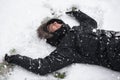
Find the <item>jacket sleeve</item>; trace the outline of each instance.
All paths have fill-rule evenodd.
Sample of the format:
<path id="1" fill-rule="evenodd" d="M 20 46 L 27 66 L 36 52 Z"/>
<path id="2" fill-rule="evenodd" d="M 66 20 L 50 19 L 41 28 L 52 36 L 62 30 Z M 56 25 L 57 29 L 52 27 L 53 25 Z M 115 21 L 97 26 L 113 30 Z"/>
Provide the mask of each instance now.
<path id="1" fill-rule="evenodd" d="M 13 55 L 9 57 L 9 62 L 7 63 L 10 63 L 15 64 L 24 68 L 34 73 L 38 74 L 38 69 L 40 68 L 41 64 L 41 58 L 35 59 L 29 58 L 31 57 L 24 56 L 17 54 L 18 55 Z"/>
<path id="2" fill-rule="evenodd" d="M 74 34 L 70 32 L 71 33 L 67 33 L 69 34 L 65 36 L 65 37 L 61 42 L 57 48 L 49 55 L 43 59 L 41 61 L 41 65 L 40 72 L 38 73 L 45 75 L 43 74 L 47 74 L 55 71 L 60 69 L 73 63 L 74 63 L 75 59 L 75 55 L 76 53 L 74 49 L 75 44 L 74 41 L 75 41 L 74 38 L 75 40 Z"/>
<path id="3" fill-rule="evenodd" d="M 71 15 L 75 17 L 76 19 L 80 24 L 82 26 L 85 28 L 85 27 L 93 29 L 93 28 L 97 28 L 97 22 L 92 18 L 86 14 L 79 10 L 80 11 L 76 11 L 66 12 L 66 13 Z"/>
<path id="4" fill-rule="evenodd" d="M 73 46 L 74 46 L 74 42 L 72 42 L 74 38 L 72 35 L 74 34 L 68 34 L 56 49 L 57 50 L 55 50 L 49 55 L 42 59 L 42 58 L 37 59 L 33 59 L 25 56 L 18 55 L 15 57 L 14 58 L 11 63 L 18 65 L 34 73 L 42 75 L 46 75 L 47 74 L 55 71 L 60 69 L 73 63 L 74 61 L 74 56 L 75 52 Z"/>

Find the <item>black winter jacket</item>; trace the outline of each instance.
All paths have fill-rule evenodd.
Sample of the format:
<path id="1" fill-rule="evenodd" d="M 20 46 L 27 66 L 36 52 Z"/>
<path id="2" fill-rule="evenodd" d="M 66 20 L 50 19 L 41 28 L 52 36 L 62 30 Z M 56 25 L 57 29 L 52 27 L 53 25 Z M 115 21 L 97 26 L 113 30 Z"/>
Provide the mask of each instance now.
<path id="1" fill-rule="evenodd" d="M 101 30 L 95 29 L 97 28 L 97 24 L 96 21 L 87 15 L 80 11 L 75 11 L 72 14 L 78 21 L 80 24 L 80 26 L 76 27 L 74 27 L 67 32 L 66 33 L 63 38 L 62 38 L 59 40 L 55 39 L 57 40 L 52 41 L 52 39 L 50 39 L 46 42 L 51 43 L 51 45 L 52 45 L 56 46 L 56 49 L 49 55 L 44 58 L 34 59 L 24 56 L 18 55 L 14 55 L 10 63 L 12 63 L 20 66 L 28 70 L 37 74 L 44 75 L 55 71 L 60 69 L 73 63 L 81 63 L 98 65 L 103 66 L 109 68 L 113 70 L 120 71 L 120 37 L 118 36 L 118 32 Z M 57 45 L 56 44 L 57 41 Z"/>

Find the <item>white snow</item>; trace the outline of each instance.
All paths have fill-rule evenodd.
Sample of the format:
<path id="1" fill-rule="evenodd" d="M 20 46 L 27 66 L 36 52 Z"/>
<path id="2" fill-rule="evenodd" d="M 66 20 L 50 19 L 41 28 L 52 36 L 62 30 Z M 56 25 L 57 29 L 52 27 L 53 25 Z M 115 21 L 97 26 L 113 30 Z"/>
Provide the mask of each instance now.
<path id="1" fill-rule="evenodd" d="M 120 0 L 0 0 L 0 63 L 3 60 L 5 53 L 9 53 L 10 50 L 15 48 L 17 52 L 15 53 L 18 54 L 25 55 L 34 58 L 44 57 L 51 53 L 55 48 L 50 46 L 50 45 L 45 43 L 45 40 L 41 40 L 37 37 L 36 30 L 39 26 L 40 25 L 42 20 L 47 17 L 56 17 L 51 15 L 51 13 L 55 12 L 55 14 L 61 16 L 60 18 L 62 19 L 71 26 L 78 25 L 78 23 L 72 18 L 63 13 L 73 6 L 77 7 L 82 11 L 94 18 L 98 23 L 98 27 L 103 29 L 110 30 L 120 31 L 120 25 L 119 20 L 120 22 L 120 15 L 119 17 L 120 11 Z M 68 73 L 64 80 L 120 80 L 120 73 L 118 72 L 112 71 L 108 69 L 101 67 L 91 65 L 79 64 L 73 64 L 73 65 L 63 68 L 60 72 L 64 71 Z M 49 80 L 59 80 L 52 75 L 52 74 L 44 76 L 40 76 L 32 73 L 20 67 L 16 66 L 13 71 L 12 71 L 7 75 L 2 77 L 0 80 Z"/>

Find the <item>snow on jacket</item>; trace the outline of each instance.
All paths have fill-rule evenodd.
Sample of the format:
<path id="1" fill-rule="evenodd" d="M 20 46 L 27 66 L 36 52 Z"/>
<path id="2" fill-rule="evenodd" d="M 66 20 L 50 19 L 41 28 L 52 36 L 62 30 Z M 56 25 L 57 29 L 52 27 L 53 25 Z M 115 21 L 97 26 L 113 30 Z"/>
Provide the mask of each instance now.
<path id="1" fill-rule="evenodd" d="M 68 29 L 70 30 L 65 34 L 63 38 L 57 39 L 56 40 L 54 35 L 54 39 L 48 39 L 47 42 L 54 46 L 56 46 L 56 49 L 49 55 L 44 58 L 34 59 L 24 56 L 18 55 L 14 55 L 13 60 L 10 62 L 12 63 L 20 66 L 28 70 L 37 74 L 44 75 L 55 71 L 60 69 L 73 63 L 81 63 L 98 65 L 103 66 L 109 68 L 113 70 L 120 71 L 120 41 L 119 32 L 110 31 L 102 30 L 95 29 L 97 28 L 97 24 L 96 21 L 87 15 L 80 11 L 75 11 L 72 15 L 77 19 L 80 24 L 80 26 L 73 27 L 72 29 Z M 69 26 L 65 24 L 64 24 L 64 26 Z"/>

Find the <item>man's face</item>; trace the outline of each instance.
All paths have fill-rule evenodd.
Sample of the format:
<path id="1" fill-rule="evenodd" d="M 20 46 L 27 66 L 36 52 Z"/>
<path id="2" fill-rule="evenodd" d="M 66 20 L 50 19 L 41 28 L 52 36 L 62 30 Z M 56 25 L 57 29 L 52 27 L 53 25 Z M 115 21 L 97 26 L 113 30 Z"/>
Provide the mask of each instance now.
<path id="1" fill-rule="evenodd" d="M 60 24 L 56 22 L 53 23 L 52 22 L 49 26 L 48 24 L 48 31 L 50 32 L 54 32 L 60 28 L 61 28 L 62 24 Z"/>

